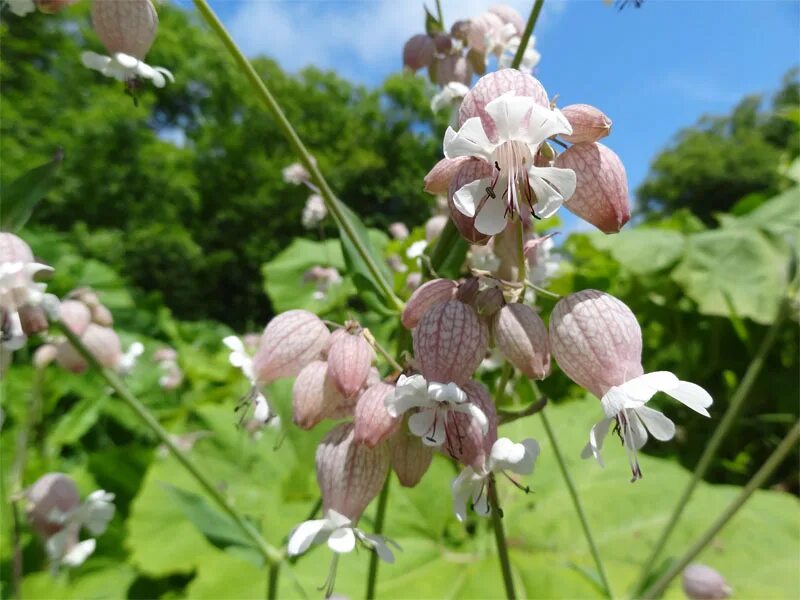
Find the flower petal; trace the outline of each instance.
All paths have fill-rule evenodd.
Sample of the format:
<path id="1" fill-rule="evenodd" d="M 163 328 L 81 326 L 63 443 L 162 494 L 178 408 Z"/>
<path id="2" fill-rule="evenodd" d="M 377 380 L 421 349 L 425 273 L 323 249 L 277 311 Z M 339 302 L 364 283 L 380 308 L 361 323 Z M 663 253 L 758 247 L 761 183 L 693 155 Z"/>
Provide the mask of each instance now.
<path id="1" fill-rule="evenodd" d="M 338 553 L 350 553 L 355 547 L 356 538 L 352 527 L 343 527 L 333 531 L 330 535 L 327 542 L 331 550 Z"/>
<path id="2" fill-rule="evenodd" d="M 709 393 L 701 387 L 693 383 L 684 381 L 679 381 L 678 385 L 670 389 L 662 390 L 691 409 L 707 417 L 711 417 L 706 407 L 712 406 L 713 400 Z"/>
<path id="3" fill-rule="evenodd" d="M 554 167 L 538 167 L 532 166 L 529 170 L 529 181 L 537 199 L 534 210 L 538 218 L 547 218 L 553 215 L 564 202 L 574 194 L 577 182 L 576 175 L 572 169 L 565 169 Z"/>
<path id="4" fill-rule="evenodd" d="M 537 145 L 543 142 L 547 139 L 558 134 L 572 134 L 572 128 L 565 116 L 557 109 L 550 109 L 535 103 L 531 109 L 529 120 L 527 135 L 527 142 L 532 145 Z"/>
<path id="5" fill-rule="evenodd" d="M 457 133 L 449 128 L 445 135 L 444 146 L 444 154 L 445 158 L 455 158 L 461 156 L 471 156 L 484 159 L 488 161 L 495 146 L 488 138 L 483 128 L 481 121 L 479 117 L 473 117 L 466 120 Z"/>
<path id="6" fill-rule="evenodd" d="M 506 218 L 507 204 L 499 195 L 494 198 L 489 197 L 479 211 L 475 220 L 475 228 L 481 233 L 488 235 L 496 235 L 504 230 L 507 222 Z"/>
<path id="7" fill-rule="evenodd" d="M 427 382 L 422 375 L 415 375 L 408 377 L 401 375 L 394 390 L 384 398 L 384 404 L 390 416 L 395 418 L 412 408 L 418 407 L 425 408 L 434 406 L 428 395 L 427 386 Z"/>
<path id="8" fill-rule="evenodd" d="M 483 410 L 473 403 L 468 402 L 468 403 L 459 404 L 451 407 L 450 410 L 467 414 L 471 416 L 479 425 L 484 436 L 488 433 L 488 425 L 489 427 L 488 419 Z"/>
<path id="9" fill-rule="evenodd" d="M 437 411 L 434 409 L 424 409 L 410 416 L 408 421 L 409 429 L 413 434 L 421 438 L 425 445 L 440 446 L 444 439 L 444 425 L 442 424 L 438 427 L 434 427 L 437 419 Z M 436 429 L 441 431 L 440 435 L 441 439 L 437 442 L 438 439 Z"/>
<path id="10" fill-rule="evenodd" d="M 101 71 L 113 60 L 110 57 L 101 55 L 90 51 L 86 51 L 81 54 L 81 61 L 84 66 L 91 69 Z"/>
<path id="11" fill-rule="evenodd" d="M 474 470 L 470 467 L 465 467 L 458 476 L 454 478 L 451 484 L 452 500 L 453 511 L 460 523 L 466 521 L 466 506 L 472 495 L 474 486 L 473 482 Z"/>
<path id="12" fill-rule="evenodd" d="M 672 439 L 675 434 L 675 424 L 668 418 L 660 412 L 646 406 L 642 406 L 633 410 L 649 432 L 659 441 L 667 441 Z"/>
<path id="13" fill-rule="evenodd" d="M 491 184 L 490 178 L 476 180 L 461 187 L 453 195 L 453 203 L 460 213 L 471 218 L 475 216 L 476 208 L 484 197 L 487 196 L 486 190 Z"/>
<path id="14" fill-rule="evenodd" d="M 485 109 L 492 119 L 496 127 L 499 142 L 520 138 L 520 133 L 525 134 L 523 127 L 532 108 L 536 103 L 532 97 L 524 96 L 515 96 L 513 91 L 504 94 L 486 104 Z"/>
<path id="15" fill-rule="evenodd" d="M 60 561 L 64 564 L 71 567 L 76 567 L 84 563 L 87 558 L 93 553 L 96 547 L 96 541 L 90 538 L 74 545 L 63 557 Z"/>
<path id="16" fill-rule="evenodd" d="M 390 564 L 394 564 L 394 554 L 388 546 L 387 541 L 383 536 L 370 534 L 357 530 L 356 529 L 356 534 L 364 543 L 375 551 L 382 560 Z"/>
<path id="17" fill-rule="evenodd" d="M 585 459 L 592 455 L 595 458 L 601 467 L 605 467 L 604 462 L 600 453 L 604 440 L 607 435 L 612 420 L 609 418 L 605 418 L 593 426 L 590 432 L 589 441 L 581 453 L 581 457 Z"/>
<path id="18" fill-rule="evenodd" d="M 297 526 L 290 535 L 287 546 L 287 551 L 290 556 L 295 556 L 303 553 L 314 543 L 320 543 L 325 537 L 321 535 L 326 531 L 326 526 L 330 522 L 326 519 L 312 520 L 306 521 Z"/>

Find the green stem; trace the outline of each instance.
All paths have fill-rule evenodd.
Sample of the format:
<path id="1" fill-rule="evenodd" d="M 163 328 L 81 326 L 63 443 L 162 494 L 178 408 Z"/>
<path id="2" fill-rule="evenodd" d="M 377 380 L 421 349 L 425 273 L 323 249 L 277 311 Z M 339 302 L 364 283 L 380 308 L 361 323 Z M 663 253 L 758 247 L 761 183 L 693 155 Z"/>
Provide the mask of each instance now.
<path id="1" fill-rule="evenodd" d="M 266 542 L 260 534 L 220 492 L 211 480 L 197 468 L 175 444 L 168 433 L 142 403 L 129 392 L 115 372 L 102 366 L 81 341 L 69 328 L 59 321 L 52 324 L 58 327 L 72 345 L 83 357 L 105 380 L 116 393 L 155 434 L 161 443 L 165 445 L 173 456 L 209 495 L 233 520 L 242 531 L 255 545 L 266 561 L 270 564 L 278 563 L 285 557 L 283 553 Z"/>
<path id="2" fill-rule="evenodd" d="M 491 509 L 490 513 L 498 551 L 498 557 L 500 562 L 507 599 L 512 600 L 516 598 L 507 544 L 502 519 L 502 512 L 499 503 L 494 476 L 492 473 L 489 478 L 487 484 L 489 505 Z"/>
<path id="3" fill-rule="evenodd" d="M 753 477 L 741 491 L 734 501 L 726 508 L 714 522 L 684 554 L 681 558 L 674 562 L 668 570 L 651 586 L 642 595 L 644 599 L 660 597 L 674 577 L 680 573 L 712 540 L 746 502 L 753 493 L 768 479 L 790 451 L 792 451 L 800 436 L 800 421 L 798 421 L 789 432 Z"/>
<path id="4" fill-rule="evenodd" d="M 512 68 L 518 69 L 521 63 L 531 35 L 543 6 L 544 0 L 536 0 L 529 17 L 524 31 L 521 37 L 520 44 L 510 67 Z"/>
<path id="5" fill-rule="evenodd" d="M 388 500 L 389 490 L 391 478 L 391 470 L 390 470 L 380 494 L 375 519 L 373 532 L 377 535 L 382 534 Z M 372 600 L 375 596 L 375 586 L 376 588 L 379 559 L 377 552 L 373 551 L 370 555 L 367 588 L 366 596 L 367 600 Z"/>
<path id="6" fill-rule="evenodd" d="M 543 410 L 547 404 L 548 400 L 547 397 L 542 397 L 523 410 L 514 412 L 497 409 L 497 415 L 500 426 L 537 413 Z"/>
<path id="7" fill-rule="evenodd" d="M 443 29 L 445 27 L 445 23 L 444 22 L 442 9 L 440 0 L 436 0 L 437 17 L 439 22 Z"/>
<path id="8" fill-rule="evenodd" d="M 353 245 L 386 299 L 394 303 L 396 308 L 401 308 L 403 303 L 394 293 L 390 284 L 384 277 L 375 261 L 357 234 L 352 224 L 345 214 L 342 205 L 331 189 L 312 156 L 285 115 L 280 106 L 254 68 L 238 47 L 206 0 L 194 0 L 194 4 L 207 23 L 220 39 L 265 106 L 276 121 L 279 128 L 297 156 L 310 175 L 326 205 L 341 231 Z"/>
<path id="9" fill-rule="evenodd" d="M 566 484 L 573 504 L 577 513 L 599 575 L 605 593 L 608 598 L 613 598 L 613 593 L 599 552 L 594 540 L 589 523 L 577 493 L 575 486 L 557 442 L 556 437 L 552 429 L 545 410 L 540 413 L 545 430 L 553 449 L 553 451 Z"/>
<path id="10" fill-rule="evenodd" d="M 783 324 L 790 311 L 788 301 L 784 301 L 775 320 L 762 341 L 757 353 L 752 359 L 742 380 L 732 397 L 727 410 L 704 449 L 691 478 L 676 505 L 649 557 L 642 568 L 638 582 L 633 589 L 635 593 L 642 590 L 659 556 L 678 522 L 696 487 L 713 461 L 722 442 L 739 414 L 740 410 L 763 366 L 767 356 L 775 342 Z"/>
<path id="11" fill-rule="evenodd" d="M 280 569 L 280 562 L 270 564 L 268 575 L 268 589 L 267 596 L 268 600 L 275 600 L 277 596 L 278 585 Z"/>

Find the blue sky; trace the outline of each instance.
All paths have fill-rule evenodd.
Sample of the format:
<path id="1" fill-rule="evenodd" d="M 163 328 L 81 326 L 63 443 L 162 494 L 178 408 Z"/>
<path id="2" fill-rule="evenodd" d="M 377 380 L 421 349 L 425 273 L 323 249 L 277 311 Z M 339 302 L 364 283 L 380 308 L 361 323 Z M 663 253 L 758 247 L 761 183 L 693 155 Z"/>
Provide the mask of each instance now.
<path id="1" fill-rule="evenodd" d="M 784 72 L 800 61 L 800 3 L 790 0 L 646 1 L 640 9 L 630 6 L 621 11 L 605 5 L 601 0 L 547 0 L 535 33 L 542 59 L 535 73 L 551 96 L 558 92 L 560 105 L 583 102 L 600 107 L 615 123 L 607 144 L 620 155 L 628 171 L 631 193 L 644 178 L 652 159 L 680 128 L 691 125 L 704 113 L 727 113 L 746 93 L 774 93 Z M 414 0 L 210 0 L 232 34 L 248 55 L 265 54 L 275 59 L 291 72 L 310 64 L 333 69 L 351 80 L 373 87 L 401 66 L 401 48 L 406 39 L 424 28 L 423 1 Z M 495 3 L 472 0 L 442 0 L 444 16 L 449 26 L 454 20 L 476 16 Z M 511 0 L 512 4 L 526 17 L 533 0 Z"/>

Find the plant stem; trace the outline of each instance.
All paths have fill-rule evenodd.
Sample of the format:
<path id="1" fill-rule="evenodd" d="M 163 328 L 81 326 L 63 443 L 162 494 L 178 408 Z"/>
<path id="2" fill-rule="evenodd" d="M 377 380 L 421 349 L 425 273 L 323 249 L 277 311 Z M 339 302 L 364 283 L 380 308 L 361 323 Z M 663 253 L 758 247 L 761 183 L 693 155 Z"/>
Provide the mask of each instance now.
<path id="1" fill-rule="evenodd" d="M 436 0 L 437 17 L 440 24 L 443 28 L 445 27 L 441 5 L 441 4 L 440 0 Z"/>
<path id="2" fill-rule="evenodd" d="M 524 227 L 521 215 L 520 217 L 516 233 L 516 239 L 518 251 L 518 271 L 517 278 L 521 285 L 521 289 L 517 300 L 519 303 L 523 303 L 525 298 L 527 275 L 527 265 L 524 252 Z"/>
<path id="3" fill-rule="evenodd" d="M 341 231 L 353 245 L 380 289 L 382 294 L 399 309 L 403 304 L 393 291 L 391 285 L 387 282 L 373 258 L 357 234 L 352 224 L 345 214 L 342 205 L 331 189 L 312 156 L 287 118 L 278 103 L 251 64 L 238 47 L 206 0 L 194 0 L 194 4 L 207 23 L 220 39 L 250 83 L 256 93 L 276 121 L 279 128 L 318 188 L 327 208 L 336 221 Z"/>
<path id="4" fill-rule="evenodd" d="M 543 6 L 544 0 L 536 0 L 529 17 L 524 31 L 521 37 L 519 46 L 511 65 L 511 68 L 518 69 L 521 63 L 531 35 Z"/>
<path id="5" fill-rule="evenodd" d="M 380 494 L 376 514 L 373 532 L 377 535 L 382 534 L 385 517 L 386 507 L 388 503 L 388 499 L 391 476 L 391 470 L 390 470 Z M 374 550 L 370 555 L 367 588 L 366 596 L 367 600 L 372 600 L 375 596 L 375 589 L 377 581 L 378 565 L 378 554 Z"/>
<path id="6" fill-rule="evenodd" d="M 507 545 L 502 519 L 502 513 L 497 495 L 495 479 L 493 474 L 490 474 L 487 484 L 488 498 L 491 509 L 491 519 L 494 531 L 503 578 L 506 593 L 506 597 L 511 600 L 516 598 Z"/>
<path id="7" fill-rule="evenodd" d="M 542 411 L 540 414 L 545 430 L 553 449 L 553 451 L 566 484 L 574 506 L 577 513 L 598 572 L 605 593 L 608 598 L 613 598 L 613 593 L 599 552 L 594 540 L 589 523 L 577 493 L 575 486 L 557 442 L 556 437 L 547 417 L 546 411 Z M 535 383 L 534 384 L 534 390 L 537 390 Z"/>
<path id="8" fill-rule="evenodd" d="M 96 369 L 114 391 L 155 434 L 175 458 L 217 504 L 228 514 L 247 537 L 254 543 L 256 548 L 269 564 L 279 563 L 284 557 L 284 553 L 271 546 L 234 506 L 226 499 L 213 483 L 174 443 L 167 432 L 149 411 L 124 385 L 115 372 L 102 366 L 75 334 L 61 322 L 57 321 L 53 325 L 58 327 L 68 340 L 83 357 L 91 367 Z"/>
<path id="9" fill-rule="evenodd" d="M 775 342 L 783 324 L 790 311 L 788 301 L 783 301 L 775 320 L 765 336 L 756 354 L 751 361 L 741 382 L 731 398 L 728 408 L 709 441 L 706 445 L 689 482 L 684 490 L 652 551 L 643 566 L 633 594 L 641 591 L 656 561 L 663 550 L 697 485 L 711 464 L 723 440 L 734 422 L 766 360 L 767 355 Z"/>
<path id="10" fill-rule="evenodd" d="M 798 421 L 747 484 L 736 498 L 720 515 L 714 522 L 684 554 L 681 558 L 674 562 L 668 570 L 651 586 L 642 594 L 642 598 L 655 598 L 661 595 L 675 576 L 679 574 L 712 540 L 746 502 L 749 498 L 772 474 L 786 456 L 794 447 L 800 437 L 800 421 Z"/>
<path id="11" fill-rule="evenodd" d="M 268 589 L 267 596 L 268 600 L 275 600 L 277 597 L 278 584 L 280 569 L 280 562 L 270 564 L 268 575 Z"/>
<path id="12" fill-rule="evenodd" d="M 363 332 L 365 338 L 372 347 L 380 354 L 381 354 L 386 361 L 395 371 L 402 372 L 403 368 L 375 338 L 371 331 L 369 329 L 365 328 Z"/>
<path id="13" fill-rule="evenodd" d="M 526 408 L 520 411 L 515 412 L 507 411 L 500 409 L 497 410 L 497 416 L 498 416 L 500 426 L 537 413 L 543 410 L 547 404 L 548 400 L 547 397 L 541 397 L 540 399 L 534 402 Z"/>

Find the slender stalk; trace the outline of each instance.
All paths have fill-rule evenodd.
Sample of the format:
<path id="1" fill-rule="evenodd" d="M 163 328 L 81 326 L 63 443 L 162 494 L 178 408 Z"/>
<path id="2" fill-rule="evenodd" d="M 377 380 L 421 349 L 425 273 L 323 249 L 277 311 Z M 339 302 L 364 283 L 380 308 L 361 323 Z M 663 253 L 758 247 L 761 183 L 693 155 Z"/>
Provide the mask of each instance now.
<path id="1" fill-rule="evenodd" d="M 68 340 L 90 365 L 100 374 L 119 397 L 156 435 L 160 442 L 164 444 L 173 456 L 206 492 L 233 520 L 242 531 L 255 545 L 266 561 L 270 564 L 278 563 L 285 557 L 283 553 L 266 542 L 260 534 L 221 493 L 214 484 L 174 443 L 167 432 L 149 411 L 124 385 L 115 372 L 102 366 L 81 341 L 66 325 L 59 321 L 52 324 L 58 327 Z"/>
<path id="2" fill-rule="evenodd" d="M 684 554 L 681 558 L 674 562 L 670 568 L 651 586 L 641 595 L 646 599 L 660 597 L 674 577 L 680 573 L 713 539 L 747 501 L 753 493 L 768 479 L 790 451 L 792 451 L 800 436 L 800 421 L 798 421 L 784 438 L 762 466 L 741 491 L 734 501 L 726 508 L 714 522 Z"/>
<path id="3" fill-rule="evenodd" d="M 391 476 L 391 470 L 390 470 L 380 494 L 376 514 L 373 532 L 377 535 L 382 534 L 385 517 L 386 507 L 388 503 L 388 499 Z M 372 551 L 370 555 L 367 588 L 366 596 L 367 600 L 372 600 L 375 596 L 375 586 L 376 588 L 379 559 L 377 552 Z"/>
<path id="4" fill-rule="evenodd" d="M 568 470 L 553 430 L 549 422 L 546 411 L 542 411 L 540 414 L 546 433 L 553 448 L 553 451 L 566 484 L 574 506 L 577 513 L 599 575 L 604 590 L 608 598 L 614 598 L 613 593 L 599 552 L 594 540 L 589 523 L 579 498 L 572 478 Z"/>
<path id="5" fill-rule="evenodd" d="M 507 384 L 513 374 L 513 367 L 510 362 L 506 362 L 503 367 L 503 370 L 495 390 L 495 404 L 498 405 L 502 404 L 505 398 Z"/>
<path id="6" fill-rule="evenodd" d="M 527 276 L 527 264 L 524 252 L 524 227 L 522 219 L 521 217 L 517 227 L 516 236 L 516 240 L 518 251 L 518 270 L 517 279 L 521 285 L 521 289 L 519 293 L 518 302 L 524 302 L 525 296 Z"/>
<path id="7" fill-rule="evenodd" d="M 370 345 L 380 354 L 381 354 L 386 361 L 395 371 L 402 372 L 403 368 L 383 346 L 377 341 L 372 333 L 368 328 L 363 329 L 364 336 Z"/>
<path id="8" fill-rule="evenodd" d="M 512 600 L 516 598 L 507 545 L 502 518 L 502 511 L 500 507 L 496 489 L 496 485 L 493 473 L 489 478 L 487 486 L 488 498 L 491 509 L 491 519 L 494 531 L 503 578 L 507 599 Z"/>
<path id="9" fill-rule="evenodd" d="M 444 22 L 442 9 L 440 0 L 436 0 L 435 5 L 436 3 L 437 17 L 439 22 L 442 27 L 444 28 L 445 26 Z"/>
<path id="10" fill-rule="evenodd" d="M 520 44 L 512 62 L 511 67 L 517 69 L 521 63 L 531 35 L 533 31 L 544 3 L 544 0 L 536 0 L 529 17 L 524 31 L 521 37 Z"/>
<path id="11" fill-rule="evenodd" d="M 706 445 L 689 482 L 680 497 L 658 540 L 655 544 L 641 571 L 634 593 L 641 591 L 659 556 L 678 522 L 698 483 L 703 477 L 714 459 L 721 444 L 734 422 L 763 366 L 767 356 L 775 342 L 783 324 L 790 311 L 788 301 L 784 301 L 775 320 L 765 336 L 756 354 L 751 361 L 741 382 L 731 398 L 728 408 L 709 441 Z"/>
<path id="12" fill-rule="evenodd" d="M 547 397 L 541 397 L 540 399 L 534 402 L 526 408 L 520 411 L 513 412 L 500 409 L 497 410 L 497 415 L 499 419 L 499 424 L 506 424 L 537 413 L 543 410 L 547 404 L 548 400 Z"/>
<path id="13" fill-rule="evenodd" d="M 268 575 L 268 585 L 267 596 L 268 600 L 275 600 L 277 596 L 278 585 L 280 569 L 280 562 L 270 564 Z"/>
<path id="14" fill-rule="evenodd" d="M 279 128 L 311 177 L 325 203 L 326 207 L 334 218 L 341 231 L 353 245 L 386 299 L 394 304 L 396 308 L 401 308 L 403 303 L 394 293 L 390 284 L 384 277 L 375 261 L 364 245 L 347 217 L 339 200 L 334 194 L 310 153 L 289 121 L 274 97 L 251 64 L 238 47 L 224 26 L 206 0 L 194 0 L 194 4 L 209 26 L 220 39 L 242 72 L 250 83 L 257 95 L 276 121 Z"/>

